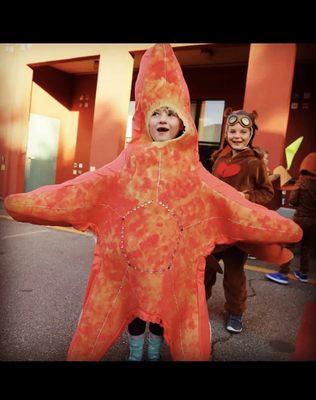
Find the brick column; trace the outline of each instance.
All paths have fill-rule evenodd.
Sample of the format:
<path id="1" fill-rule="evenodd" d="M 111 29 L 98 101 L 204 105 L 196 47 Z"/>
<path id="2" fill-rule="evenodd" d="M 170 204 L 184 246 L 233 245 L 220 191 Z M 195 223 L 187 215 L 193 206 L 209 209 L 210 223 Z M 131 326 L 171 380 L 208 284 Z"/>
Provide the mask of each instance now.
<path id="1" fill-rule="evenodd" d="M 296 53 L 296 44 L 251 44 L 249 58 L 244 103 L 244 109 L 250 112 L 255 109 L 259 116 L 257 121 L 259 129 L 255 139 L 254 144 L 266 148 L 270 154 L 270 160 L 269 165 L 271 169 L 283 163 L 284 157 L 284 146 L 288 122 L 290 107 L 292 84 L 294 72 Z"/>
<path id="2" fill-rule="evenodd" d="M 128 116 L 128 109 L 130 98 L 134 60 L 127 50 L 126 46 L 116 45 L 111 46 L 107 46 L 100 56 L 94 115 L 90 157 L 90 166 L 97 168 L 110 162 L 118 156 L 124 147 L 126 128 Z"/>

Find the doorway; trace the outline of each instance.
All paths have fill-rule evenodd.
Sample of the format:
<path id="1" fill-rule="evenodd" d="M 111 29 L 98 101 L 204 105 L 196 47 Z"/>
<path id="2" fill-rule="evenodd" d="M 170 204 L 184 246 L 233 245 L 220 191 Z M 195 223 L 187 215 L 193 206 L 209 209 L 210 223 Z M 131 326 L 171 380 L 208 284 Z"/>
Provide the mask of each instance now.
<path id="1" fill-rule="evenodd" d="M 75 175 L 87 172 L 89 167 L 91 140 L 93 128 L 94 109 L 98 72 L 98 56 L 64 60 L 57 60 L 46 63 L 29 65 L 33 70 L 33 79 L 31 97 L 28 140 L 25 169 L 25 182 L 24 187 L 25 191 L 32 190 L 44 185 L 57 184 L 72 179 Z"/>
<path id="2" fill-rule="evenodd" d="M 26 159 L 25 190 L 27 192 L 35 189 L 41 186 L 55 184 L 56 166 L 60 125 L 60 120 L 43 115 L 32 113 L 31 112 L 29 122 L 28 141 Z"/>

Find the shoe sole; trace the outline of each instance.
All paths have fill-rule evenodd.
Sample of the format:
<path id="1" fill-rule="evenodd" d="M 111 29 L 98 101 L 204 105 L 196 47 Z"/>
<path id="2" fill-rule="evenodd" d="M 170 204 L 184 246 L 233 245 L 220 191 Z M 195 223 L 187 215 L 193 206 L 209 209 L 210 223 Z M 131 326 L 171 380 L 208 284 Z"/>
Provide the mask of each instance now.
<path id="1" fill-rule="evenodd" d="M 235 328 L 230 327 L 226 327 L 226 329 L 230 332 L 234 333 L 238 333 L 242 332 L 242 329 L 238 330 L 233 329 Z"/>
<path id="2" fill-rule="evenodd" d="M 303 279 L 294 273 L 295 277 L 300 281 L 304 283 L 308 283 L 308 279 Z"/>
<path id="3" fill-rule="evenodd" d="M 266 278 L 270 280 L 281 284 L 288 285 L 289 282 L 287 281 L 282 281 L 276 278 L 269 276 L 266 275 Z"/>

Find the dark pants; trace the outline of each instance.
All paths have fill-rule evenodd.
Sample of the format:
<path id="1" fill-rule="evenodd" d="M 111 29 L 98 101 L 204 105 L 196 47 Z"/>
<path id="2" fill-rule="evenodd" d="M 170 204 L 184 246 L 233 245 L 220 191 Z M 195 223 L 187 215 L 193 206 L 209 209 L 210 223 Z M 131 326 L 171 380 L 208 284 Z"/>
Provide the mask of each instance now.
<path id="1" fill-rule="evenodd" d="M 217 261 L 223 260 L 224 264 L 224 276 L 223 283 L 226 302 L 225 303 L 225 309 L 229 314 L 238 315 L 242 315 L 246 308 L 247 292 L 246 286 L 247 286 L 244 268 L 248 255 L 237 247 L 233 246 L 222 252 L 214 253 L 206 258 L 205 283 L 206 296 L 208 299 L 211 295 L 212 286 L 216 283 L 216 268 L 214 259 Z"/>
<path id="2" fill-rule="evenodd" d="M 139 318 L 135 318 L 128 326 L 128 330 L 129 334 L 137 336 L 138 335 L 140 335 L 144 333 L 146 328 L 146 321 L 143 320 Z M 149 331 L 154 334 L 159 336 L 163 336 L 163 329 L 159 324 L 153 323 L 149 323 Z"/>
<path id="3" fill-rule="evenodd" d="M 307 274 L 309 270 L 309 265 L 311 256 L 311 252 L 314 247 L 314 245 L 316 234 L 316 218 L 302 217 L 300 218 L 294 218 L 294 221 L 301 227 L 303 231 L 303 235 L 302 239 L 300 243 L 301 248 L 300 249 L 300 272 L 303 274 Z M 280 272 L 287 275 L 290 271 L 290 267 L 291 261 L 282 265 L 280 268 Z M 292 249 L 295 246 L 293 245 L 288 247 Z"/>

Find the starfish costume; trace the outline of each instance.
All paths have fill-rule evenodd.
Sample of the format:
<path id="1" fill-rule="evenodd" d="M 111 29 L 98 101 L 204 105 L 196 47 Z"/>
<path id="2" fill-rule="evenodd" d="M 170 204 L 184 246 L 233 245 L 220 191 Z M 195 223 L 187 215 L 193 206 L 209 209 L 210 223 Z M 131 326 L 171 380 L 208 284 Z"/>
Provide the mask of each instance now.
<path id="1" fill-rule="evenodd" d="M 40 224 L 71 226 L 81 230 L 91 229 L 97 236 L 95 255 L 82 312 L 79 323 L 68 352 L 68 360 L 91 361 L 101 360 L 128 324 L 136 317 L 163 325 L 164 335 L 174 360 L 209 360 L 211 351 L 209 317 L 205 295 L 204 280 L 205 258 L 217 245 L 237 244 L 247 251 L 251 250 L 259 258 L 281 264 L 292 257 L 292 253 L 277 243 L 298 242 L 301 237 L 301 230 L 294 222 L 245 199 L 234 189 L 211 175 L 199 162 L 197 133 L 190 111 L 189 93 L 181 69 L 170 45 L 154 45 L 143 55 L 136 85 L 136 109 L 133 121 L 133 140 L 117 159 L 104 167 L 58 185 L 45 186 L 28 193 L 7 196 L 5 206 L 10 215 L 18 221 Z M 149 135 L 148 124 L 153 111 L 162 106 L 168 106 L 178 113 L 185 126 L 184 134 L 173 140 L 155 143 Z"/>

